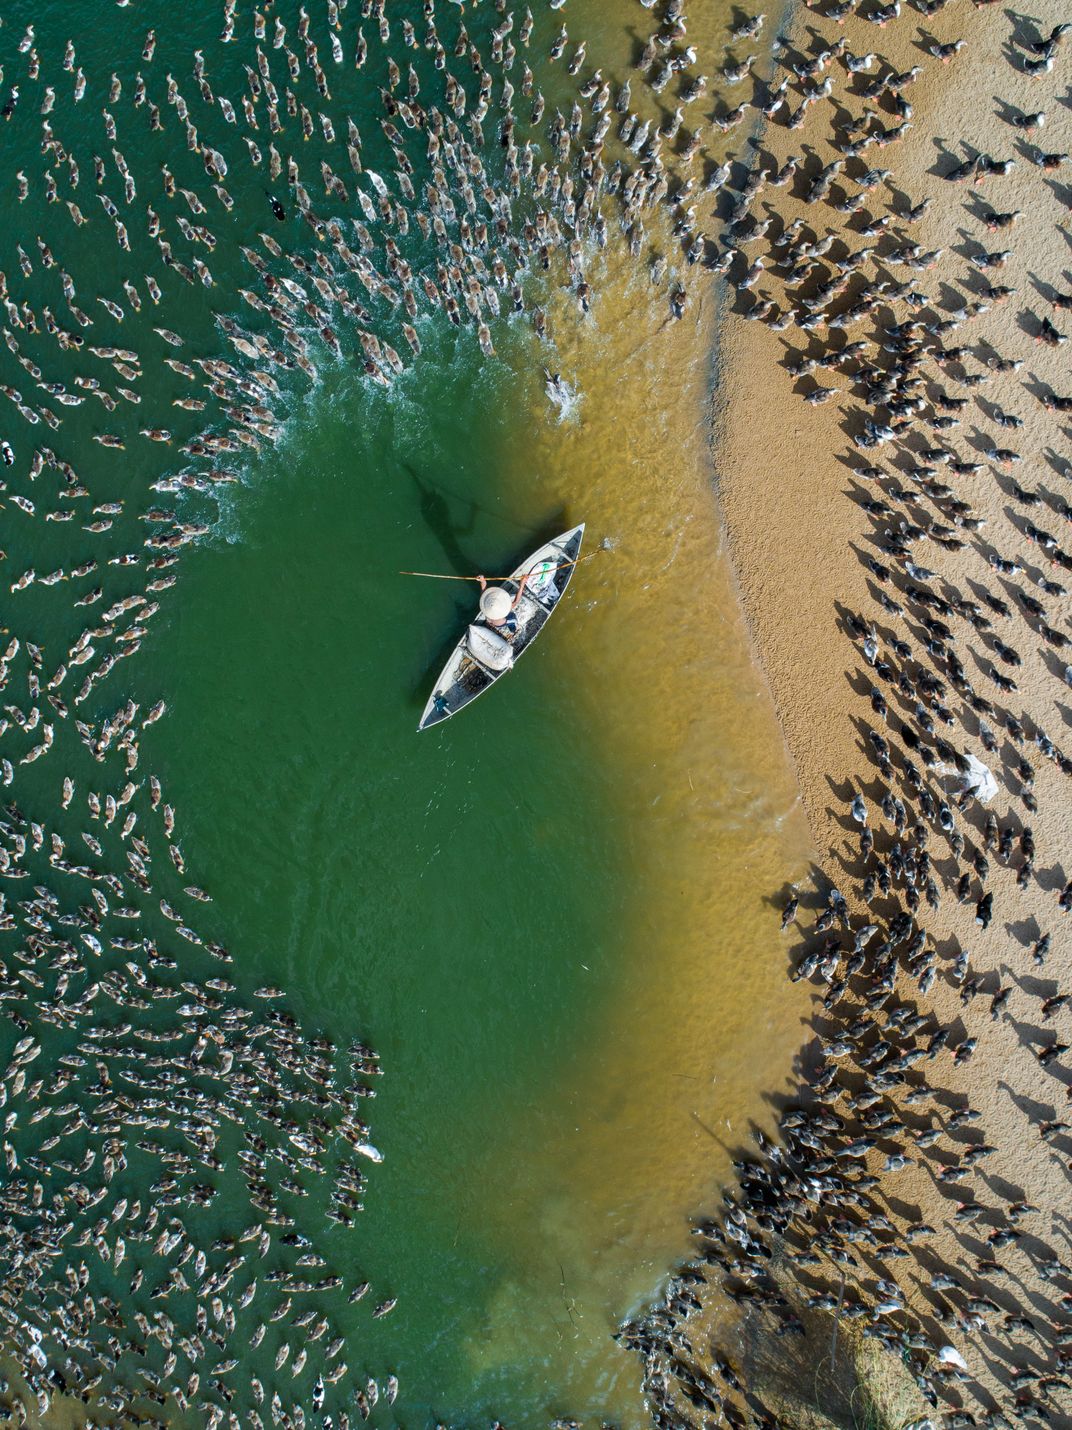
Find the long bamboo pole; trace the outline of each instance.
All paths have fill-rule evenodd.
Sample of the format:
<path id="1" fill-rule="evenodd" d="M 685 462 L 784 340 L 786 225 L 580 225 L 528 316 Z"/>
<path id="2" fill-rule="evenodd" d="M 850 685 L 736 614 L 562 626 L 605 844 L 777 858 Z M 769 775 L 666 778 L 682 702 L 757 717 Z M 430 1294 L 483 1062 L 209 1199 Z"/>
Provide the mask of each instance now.
<path id="1" fill-rule="evenodd" d="M 436 579 L 463 581 L 480 581 L 480 576 L 449 575 L 440 573 L 431 573 L 420 571 L 400 571 L 399 574 Z M 577 559 L 556 564 L 552 569 L 561 569 L 579 564 L 597 554 L 593 551 Z M 483 579 L 493 582 L 513 579 L 512 572 L 510 575 L 494 577 L 486 577 Z"/>

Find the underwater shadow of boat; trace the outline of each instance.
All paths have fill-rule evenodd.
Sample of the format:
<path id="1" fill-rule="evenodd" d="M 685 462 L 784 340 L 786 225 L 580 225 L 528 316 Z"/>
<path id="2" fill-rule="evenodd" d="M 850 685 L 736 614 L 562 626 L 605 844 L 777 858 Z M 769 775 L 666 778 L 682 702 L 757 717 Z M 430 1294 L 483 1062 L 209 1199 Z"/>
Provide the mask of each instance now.
<path id="1" fill-rule="evenodd" d="M 444 492 L 421 478 L 415 468 L 407 462 L 403 466 L 410 476 L 418 492 L 420 514 L 425 524 L 439 542 L 447 563 L 457 575 L 474 574 L 474 565 L 460 544 L 459 537 L 471 535 L 475 527 L 478 505 L 475 501 L 469 500 L 469 514 L 465 524 L 456 523 L 451 516 L 450 504 Z"/>

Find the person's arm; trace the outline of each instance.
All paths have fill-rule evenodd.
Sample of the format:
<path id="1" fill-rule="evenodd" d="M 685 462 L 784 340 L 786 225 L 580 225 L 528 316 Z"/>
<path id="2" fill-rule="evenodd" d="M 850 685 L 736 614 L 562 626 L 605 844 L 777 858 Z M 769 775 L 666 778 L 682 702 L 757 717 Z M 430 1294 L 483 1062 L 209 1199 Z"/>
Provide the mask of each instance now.
<path id="1" fill-rule="evenodd" d="M 515 610 L 522 596 L 530 573 L 526 572 L 522 577 L 511 606 L 511 610 Z"/>
<path id="2" fill-rule="evenodd" d="M 486 589 L 487 585 L 486 578 L 482 575 L 478 575 L 477 578 L 480 584 L 482 593 Z"/>

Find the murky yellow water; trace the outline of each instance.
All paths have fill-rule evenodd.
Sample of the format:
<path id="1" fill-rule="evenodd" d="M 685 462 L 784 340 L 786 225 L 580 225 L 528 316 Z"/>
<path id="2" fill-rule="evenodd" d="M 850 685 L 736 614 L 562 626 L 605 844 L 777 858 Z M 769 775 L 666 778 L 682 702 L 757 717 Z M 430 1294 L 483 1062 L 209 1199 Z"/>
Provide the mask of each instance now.
<path id="1" fill-rule="evenodd" d="M 628 771 L 633 895 L 621 915 L 623 967 L 618 993 L 568 1066 L 549 1069 L 544 1098 L 562 1101 L 562 1114 L 540 1122 L 563 1131 L 552 1143 L 534 1146 L 522 1121 L 510 1146 L 489 1146 L 487 1172 L 475 1180 L 474 1221 L 511 1238 L 513 1256 L 535 1284 L 561 1283 L 562 1375 L 599 1373 L 609 1408 L 629 1423 L 635 1411 L 635 1363 L 569 1354 L 579 1340 L 596 1340 L 655 1287 L 668 1265 L 689 1249 L 688 1217 L 714 1200 L 754 1122 L 769 1127 L 770 1096 L 787 1090 L 808 996 L 785 979 L 785 949 L 772 896 L 805 868 L 811 849 L 792 774 L 766 689 L 751 656 L 721 538 L 706 420 L 713 322 L 710 297 L 695 301 L 679 324 L 626 258 L 601 256 L 592 282 L 600 298 L 584 323 L 555 322 L 559 343 L 553 365 L 579 394 L 576 410 L 557 424 L 543 390 L 534 382 L 529 440 L 516 453 L 551 509 L 587 523 L 588 550 L 609 547 L 580 567 L 555 631 L 555 659 L 571 672 L 578 699 L 594 707 L 613 766 Z M 491 1325 L 472 1340 L 475 1364 L 517 1355 Z M 500 1289 L 503 1325 L 518 1323 L 510 1308 L 527 1287 L 510 1283 Z M 528 1224 L 519 1216 L 514 1191 L 522 1185 L 540 1215 Z M 622 1262 L 634 1267 L 623 1297 Z"/>

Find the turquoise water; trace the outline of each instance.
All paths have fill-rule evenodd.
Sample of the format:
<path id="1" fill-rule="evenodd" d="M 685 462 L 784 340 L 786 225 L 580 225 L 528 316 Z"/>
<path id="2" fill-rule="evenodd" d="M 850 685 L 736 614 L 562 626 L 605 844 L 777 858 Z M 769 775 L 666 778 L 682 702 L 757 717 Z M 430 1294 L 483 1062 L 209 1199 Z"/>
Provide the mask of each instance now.
<path id="1" fill-rule="evenodd" d="M 270 261 L 266 232 L 308 264 L 328 249 L 190 76 L 193 52 L 237 107 L 256 62 L 250 15 L 225 45 L 216 5 L 9 5 L 0 34 L 6 86 L 19 82 L 2 175 L 10 219 L 0 260 L 14 302 L 51 310 L 83 350 L 63 351 L 44 331 L 12 330 L 43 378 L 86 400 L 33 427 L 6 403 L 10 491 L 34 501 L 4 509 L 5 579 L 40 578 L 9 597 L 8 629 L 21 638 L 9 695 L 42 711 L 33 731 L 8 730 L 17 814 L 42 832 L 9 903 L 42 886 L 101 947 L 71 976 L 70 998 L 89 985 L 92 1029 L 40 1020 L 58 968 L 39 955 L 39 996 L 18 982 L 22 931 L 9 941 L 6 987 L 44 1050 L 33 1067 L 52 1078 L 78 1045 L 90 1068 L 75 1089 L 93 1088 L 94 1034 L 119 1049 L 107 1053 L 113 1083 L 130 1073 L 126 1048 L 146 1031 L 166 1035 L 206 980 L 226 975 L 217 1021 L 265 1003 L 254 990 L 274 984 L 306 1047 L 325 1032 L 339 1049 L 361 1038 L 381 1057 L 382 1077 L 359 1078 L 374 1163 L 352 1229 L 323 1222 L 339 1127 L 323 1133 L 328 1177 L 304 1165 L 277 1195 L 323 1261 L 308 1276 L 338 1273 L 342 1286 L 295 1293 L 288 1314 L 270 1319 L 286 1296 L 266 1279 L 294 1263 L 275 1230 L 269 1254 L 245 1251 L 225 1307 L 233 1400 L 243 1424 L 255 1375 L 310 1416 L 314 1379 L 337 1332 L 349 1372 L 331 1392 L 330 1410 L 357 1415 L 355 1392 L 391 1373 L 405 1421 L 538 1425 L 554 1414 L 644 1422 L 638 1363 L 616 1348 L 619 1319 L 653 1291 L 687 1243 L 686 1213 L 718 1192 L 709 1147 L 693 1118 L 717 1116 L 727 1130 L 760 1113 L 759 1085 L 777 1081 L 749 1056 L 759 1023 L 788 1066 L 793 1011 L 769 1004 L 769 894 L 800 859 L 800 833 L 784 833 L 794 797 L 778 735 L 750 665 L 698 446 L 638 426 L 636 396 L 666 382 L 637 366 L 637 332 L 665 327 L 665 295 L 639 300 L 608 253 L 607 294 L 589 328 L 542 347 L 509 303 L 487 321 L 497 356 L 484 355 L 472 327 L 416 317 L 423 354 L 387 389 L 363 379 L 352 324 L 334 304 L 340 356 L 301 325 L 313 381 L 260 357 L 238 357 L 218 322 L 236 319 L 278 349 L 280 331 L 238 297 L 263 290 L 245 244 Z M 510 676 L 459 718 L 418 737 L 422 705 L 475 600 L 475 587 L 398 574 L 507 572 L 549 535 L 588 520 L 588 551 L 554 623 Z M 190 1151 L 175 1129 L 123 1129 L 128 1164 L 106 1185 L 99 1212 L 61 1205 L 87 1239 L 94 1293 L 114 1296 L 123 1328 L 164 1306 L 188 1333 L 206 1293 L 158 1291 L 169 1255 L 118 1205 L 162 1196 L 159 1148 Z M 235 1163 L 243 1135 L 265 1136 L 276 1183 L 289 1138 L 320 1106 L 297 1077 L 283 1101 L 293 1128 L 267 1118 L 258 1089 L 183 1063 L 156 1115 L 192 1089 L 218 1108 L 218 1166 L 184 1173 L 217 1193 L 207 1208 L 176 1210 L 214 1272 L 227 1240 L 259 1222 Z M 394 162 L 379 127 L 376 19 L 364 22 L 374 59 L 359 75 L 351 65 L 358 6 L 343 9 L 346 63 L 331 63 L 326 10 L 312 18 L 332 98 L 317 95 L 306 67 L 294 86 L 313 117 L 309 140 L 289 119 L 283 154 L 294 152 L 320 214 L 362 218 L 343 149 L 323 136 L 319 114 L 361 125 L 366 163 L 390 175 Z M 167 713 L 140 733 L 135 791 L 107 827 L 86 805 L 87 791 L 120 793 L 128 773 L 116 748 L 95 762 L 87 747 L 128 699 L 138 704 L 135 726 L 161 697 Z M 73 1173 L 52 1162 L 31 1108 L 74 1095 L 28 1081 L 15 1149 L 45 1185 L 65 1195 Z M 279 428 L 210 461 L 182 446 L 206 428 L 249 433 L 225 408 L 258 400 Z M 633 38 L 634 8 L 587 5 L 570 24 L 622 64 Z M 226 156 L 228 209 L 208 182 L 165 97 L 173 73 L 205 142 Z M 74 699 L 101 656 L 142 619 L 113 603 L 145 592 L 158 606 L 133 657 Z M 150 591 L 146 535 L 206 529 L 183 546 L 173 589 Z M 73 863 L 100 840 L 99 867 L 113 878 L 99 920 L 89 896 L 102 891 L 46 862 L 53 832 Z M 690 582 L 719 618 L 687 651 L 664 616 Z M 538 368 L 562 356 L 583 392 L 580 415 L 558 423 Z M 550 106 L 568 90 L 543 57 L 561 18 L 540 6 L 530 59 Z M 143 1356 L 198 1419 L 204 1388 L 151 1340 Z M 399 311 L 351 281 L 369 331 L 405 352 Z M 159 210 L 176 258 L 207 263 L 214 283 L 186 282 L 164 265 L 144 208 Z M 197 359 L 223 360 L 274 391 L 210 393 Z M 701 404 L 709 334 L 697 332 L 674 393 Z M 99 1129 L 69 1128 L 53 1157 L 102 1164 Z M 392 6 L 392 54 L 438 85 L 428 53 L 401 48 L 398 22 L 421 6 Z M 62 1258 L 25 1299 L 42 1325 L 60 1295 Z M 281 53 L 269 47 L 280 12 L 297 49 L 298 6 L 266 6 L 270 65 L 283 92 Z M 308 1327 L 294 1324 L 307 1303 L 332 1329 L 310 1343 L 305 1371 L 290 1375 Z M 33 403 L 52 401 L 1 347 L 4 381 Z M 159 778 L 185 868 L 175 868 L 149 791 Z M 95 195 L 94 154 L 129 235 L 128 253 Z M 416 229 L 397 238 L 418 274 L 440 276 Z M 322 193 L 318 164 L 326 157 L 351 188 L 347 208 Z M 57 92 L 48 120 L 65 156 L 41 154 L 43 85 Z M 69 35 L 88 85 L 81 104 L 60 61 Z M 199 491 L 165 489 L 211 465 L 233 478 Z M 31 81 L 15 45 L 33 24 L 42 77 Z M 485 49 L 498 11 L 465 10 L 464 24 Z M 34 476 L 30 456 L 48 445 L 86 494 L 47 465 Z M 87 349 L 107 345 L 139 354 L 128 374 Z M 99 1388 L 131 1383 L 142 1362 L 128 1353 Z M 72 668 L 57 689 L 68 709 L 48 706 L 46 682 L 62 661 Z M 62 271 L 93 323 L 81 329 L 63 297 Z M 230 964 L 176 930 L 175 908 L 200 939 L 223 945 Z M 152 940 L 175 966 L 147 963 L 131 932 Z M 53 725 L 54 745 L 42 759 L 16 762 Z M 165 128 L 152 130 L 147 104 L 134 104 L 138 73 Z M 161 186 L 164 164 L 207 212 Z M 214 247 L 183 234 L 178 216 L 211 229 Z M 116 396 L 114 412 L 75 378 L 99 381 Z M 89 630 L 96 655 L 74 666 L 73 644 Z M 132 840 L 145 837 L 147 874 L 138 882 Z M 445 40 L 458 33 L 454 6 L 438 19 Z M 136 182 L 128 203 L 113 143 Z M 528 293 L 557 309 L 553 281 Z M 58 808 L 65 775 L 76 781 L 69 809 Z M 26 665 L 31 641 L 42 652 L 40 677 Z M 104 134 L 101 107 L 115 112 L 115 141 Z M 116 1264 L 118 1227 L 127 1232 L 126 1262 Z M 64 200 L 77 201 L 85 226 L 72 224 Z M 364 1280 L 373 1287 L 356 1305 L 347 1295 Z M 398 1306 L 381 1320 L 371 1312 L 390 1297 Z"/>

